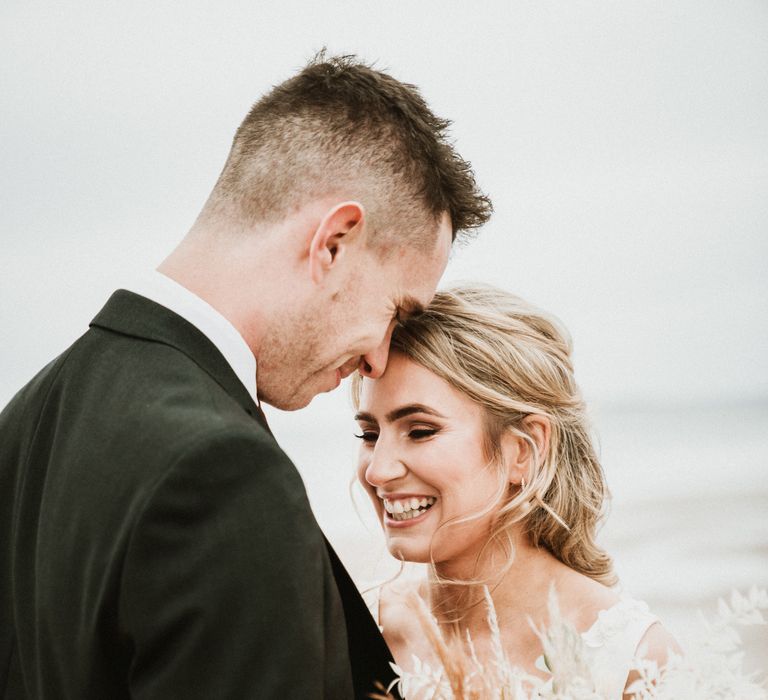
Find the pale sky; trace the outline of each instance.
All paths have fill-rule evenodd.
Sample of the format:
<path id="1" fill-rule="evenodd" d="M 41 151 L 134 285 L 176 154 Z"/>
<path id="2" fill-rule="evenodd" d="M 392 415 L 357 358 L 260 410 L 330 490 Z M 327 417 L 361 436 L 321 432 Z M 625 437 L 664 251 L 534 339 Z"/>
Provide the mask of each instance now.
<path id="1" fill-rule="evenodd" d="M 456 252 L 444 280 L 478 278 L 512 290 L 562 317 L 575 338 L 577 374 L 589 399 L 601 402 L 681 402 L 768 398 L 768 3 L 695 1 L 617 2 L 296 2 L 36 2 L 5 0 L 0 8 L 0 324 L 0 404 L 81 333 L 113 289 L 156 265 L 188 229 L 219 172 L 238 121 L 263 91 L 296 71 L 318 48 L 359 55 L 420 88 L 436 113 L 451 119 L 458 148 L 473 163 L 479 183 L 493 198 L 497 213 L 475 243 Z"/>

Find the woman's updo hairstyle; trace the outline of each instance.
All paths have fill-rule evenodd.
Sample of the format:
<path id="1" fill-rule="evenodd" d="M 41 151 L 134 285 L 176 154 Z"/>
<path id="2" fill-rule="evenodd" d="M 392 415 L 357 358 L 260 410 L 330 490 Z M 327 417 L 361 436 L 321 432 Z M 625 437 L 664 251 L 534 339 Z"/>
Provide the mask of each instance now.
<path id="1" fill-rule="evenodd" d="M 502 506 L 493 526 L 490 542 L 510 542 L 509 530 L 512 523 L 522 523 L 533 544 L 547 549 L 567 566 L 607 585 L 615 582 L 611 559 L 595 542 L 596 530 L 603 515 L 608 492 L 603 472 L 594 449 L 583 401 L 574 378 L 569 335 L 559 322 L 516 296 L 491 286 L 473 284 L 438 292 L 425 312 L 395 327 L 390 348 L 431 371 L 486 409 L 486 452 L 490 462 L 501 466 L 499 445 L 504 431 L 511 430 L 528 441 L 536 457 L 520 490 L 501 482 Z M 552 426 L 549 447 L 542 459 L 534 442 L 525 431 L 524 417 L 534 414 L 548 418 Z"/>

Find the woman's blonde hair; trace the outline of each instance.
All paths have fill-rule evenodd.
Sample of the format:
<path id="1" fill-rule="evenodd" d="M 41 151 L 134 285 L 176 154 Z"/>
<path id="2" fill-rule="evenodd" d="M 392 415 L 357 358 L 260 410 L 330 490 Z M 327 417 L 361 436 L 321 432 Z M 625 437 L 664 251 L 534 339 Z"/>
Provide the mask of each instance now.
<path id="1" fill-rule="evenodd" d="M 486 419 L 486 453 L 491 462 L 500 465 L 501 434 L 510 430 L 528 442 L 534 455 L 527 477 L 520 489 L 511 490 L 504 474 L 500 474 L 499 496 L 503 504 L 495 518 L 488 544 L 499 543 L 511 549 L 511 525 L 520 523 L 534 545 L 544 547 L 569 567 L 607 585 L 615 583 L 611 557 L 595 543 L 596 529 L 604 514 L 608 491 L 601 465 L 595 453 L 582 397 L 574 378 L 569 335 L 559 322 L 516 296 L 492 286 L 473 284 L 438 292 L 425 312 L 397 326 L 392 336 L 391 348 L 431 371 L 484 408 Z M 548 449 L 541 457 L 532 438 L 527 434 L 524 419 L 531 414 L 546 417 L 552 426 Z"/>

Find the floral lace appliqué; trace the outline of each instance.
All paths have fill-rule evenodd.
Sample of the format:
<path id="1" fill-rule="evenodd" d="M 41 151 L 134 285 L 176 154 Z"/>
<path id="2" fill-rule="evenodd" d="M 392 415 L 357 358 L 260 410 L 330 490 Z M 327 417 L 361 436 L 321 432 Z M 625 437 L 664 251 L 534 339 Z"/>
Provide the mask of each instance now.
<path id="1" fill-rule="evenodd" d="M 609 644 L 618 636 L 623 634 L 625 630 L 633 624 L 645 618 L 650 614 L 648 606 L 645 602 L 632 599 L 624 599 L 610 608 L 600 611 L 594 625 L 581 635 L 589 648 L 598 648 Z"/>

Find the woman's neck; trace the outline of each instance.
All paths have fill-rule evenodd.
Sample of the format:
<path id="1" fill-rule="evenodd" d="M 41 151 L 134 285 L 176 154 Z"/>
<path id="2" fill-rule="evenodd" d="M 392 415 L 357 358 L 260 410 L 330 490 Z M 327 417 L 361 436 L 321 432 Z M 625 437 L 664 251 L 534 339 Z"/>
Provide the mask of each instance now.
<path id="1" fill-rule="evenodd" d="M 430 577 L 430 605 L 437 619 L 446 624 L 457 623 L 462 630 L 468 629 L 473 636 L 487 632 L 488 609 L 485 600 L 484 587 L 489 588 L 500 625 L 519 629 L 521 624 L 527 629 L 529 619 L 538 624 L 545 620 L 549 590 L 553 584 L 558 592 L 567 586 L 567 581 L 579 575 L 557 559 L 547 550 L 532 546 L 525 538 L 519 537 L 514 543 L 514 557 L 511 566 L 504 567 L 499 564 L 509 558 L 509 554 L 500 550 L 486 553 L 481 562 L 455 561 L 440 563 Z M 452 581 L 472 581 L 478 583 L 466 584 Z"/>

